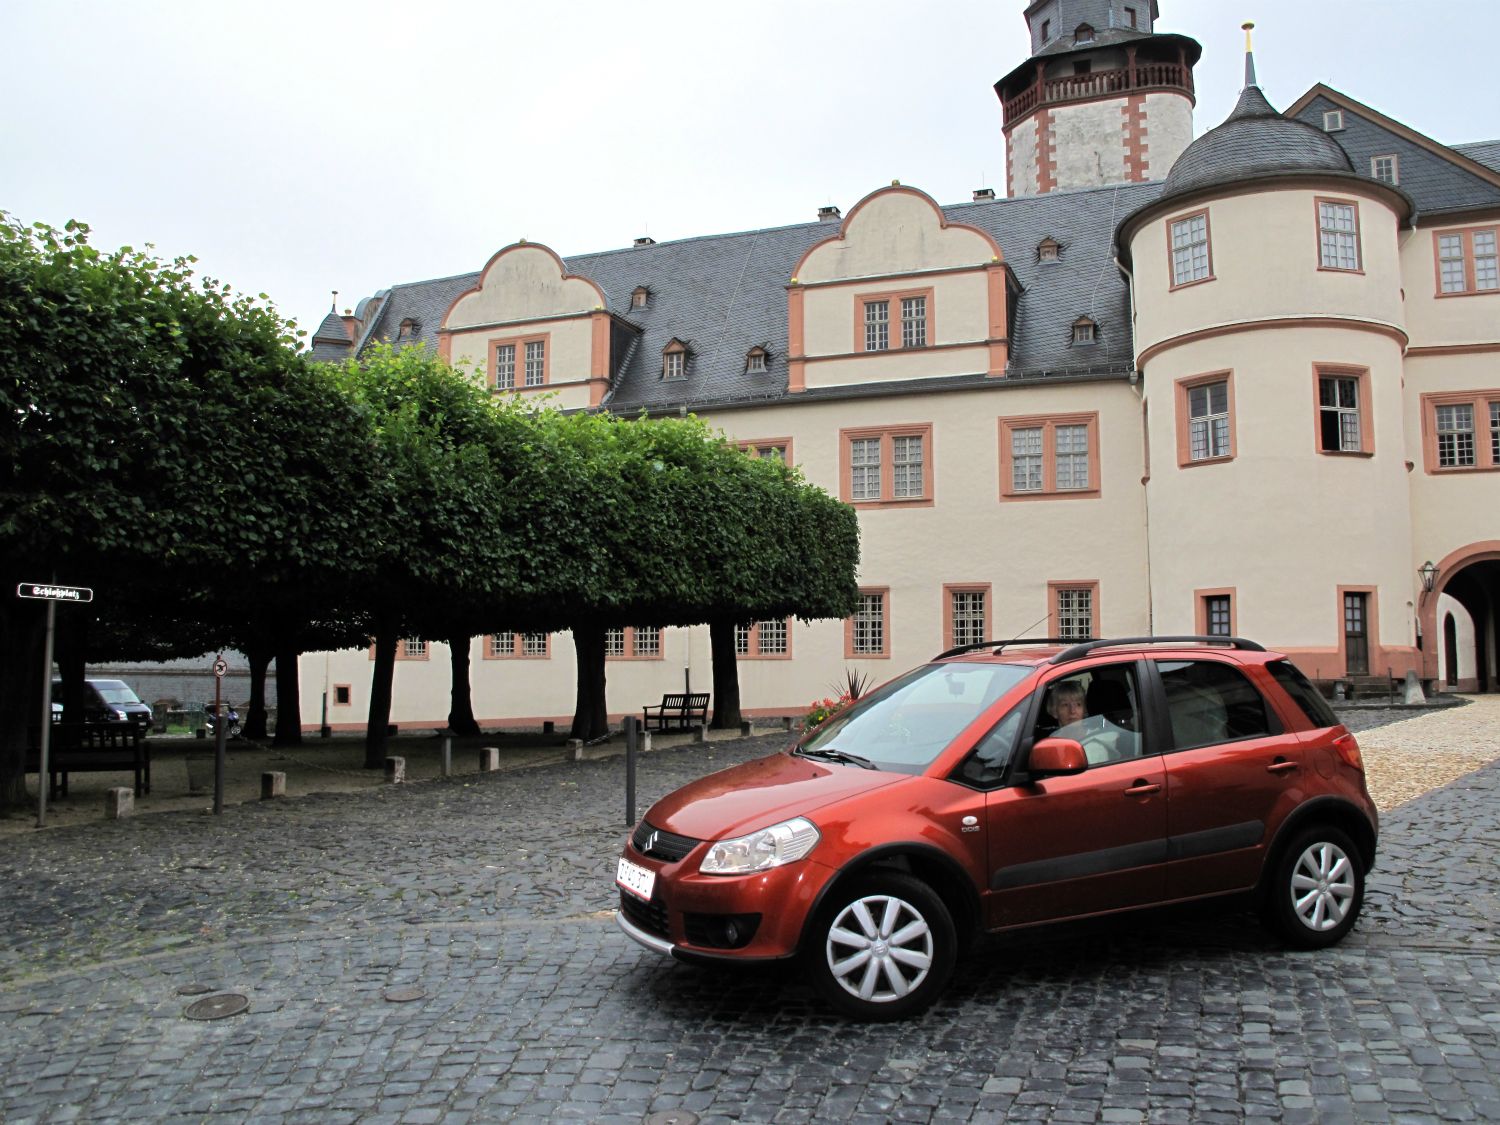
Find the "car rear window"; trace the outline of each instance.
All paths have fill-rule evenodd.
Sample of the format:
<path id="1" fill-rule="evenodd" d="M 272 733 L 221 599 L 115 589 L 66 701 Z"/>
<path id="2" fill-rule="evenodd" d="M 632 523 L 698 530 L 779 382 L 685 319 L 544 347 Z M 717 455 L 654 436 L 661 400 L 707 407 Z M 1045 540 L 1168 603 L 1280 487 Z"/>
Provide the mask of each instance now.
<path id="1" fill-rule="evenodd" d="M 1261 736 L 1272 732 L 1263 698 L 1241 672 L 1218 661 L 1158 661 L 1158 666 L 1166 699 L 1174 746 L 1183 749 Z"/>
<path id="2" fill-rule="evenodd" d="M 1280 660 L 1266 664 L 1267 670 L 1298 706 L 1313 727 L 1331 727 L 1339 724 L 1339 720 L 1327 702 L 1308 679 L 1291 662 Z"/>

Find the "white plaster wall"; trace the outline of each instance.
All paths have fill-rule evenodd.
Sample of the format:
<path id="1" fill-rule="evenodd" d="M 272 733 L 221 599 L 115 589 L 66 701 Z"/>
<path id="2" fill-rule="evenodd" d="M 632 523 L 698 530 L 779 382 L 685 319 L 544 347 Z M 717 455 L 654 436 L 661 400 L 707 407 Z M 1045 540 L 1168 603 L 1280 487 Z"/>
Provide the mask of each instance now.
<path id="1" fill-rule="evenodd" d="M 1063 189 L 1100 186 L 1125 182 L 1128 178 L 1126 171 L 1123 115 L 1124 99 L 1052 107 L 1051 113 L 1055 163 L 1055 188 Z"/>
<path id="2" fill-rule="evenodd" d="M 1010 197 L 1025 197 L 1039 194 L 1039 182 L 1037 158 L 1038 146 L 1038 120 L 1033 116 L 1016 125 L 1007 136 L 1007 156 L 1009 172 Z"/>
<path id="3" fill-rule="evenodd" d="M 1246 330 L 1174 348 L 1152 360 L 1145 372 L 1150 450 L 1151 582 L 1156 633 L 1193 632 L 1195 589 L 1235 586 L 1238 632 L 1278 647 L 1334 650 L 1341 639 L 1338 585 L 1378 586 L 1378 640 L 1384 647 L 1414 644 L 1415 572 L 1408 498 L 1399 346 L 1388 337 L 1343 328 L 1305 328 Z M 1175 380 L 1221 370 L 1232 370 L 1236 458 L 1226 463 L 1178 466 Z M 1372 456 L 1329 456 L 1317 452 L 1315 363 L 1342 364 L 1369 368 L 1374 451 Z"/>
<path id="4" fill-rule="evenodd" d="M 899 350 L 806 364 L 805 382 L 808 389 L 875 383 L 887 383 L 929 377 L 982 373 L 988 371 L 989 353 L 986 345 L 938 350 L 926 349 Z"/>
<path id="5" fill-rule="evenodd" d="M 509 248 L 492 260 L 481 280 L 479 290 L 461 297 L 450 312 L 444 325 L 448 328 L 526 320 L 572 312 L 586 312 L 602 305 L 599 293 L 591 283 L 579 278 L 564 279 L 558 259 L 545 247 L 530 245 Z"/>
<path id="6" fill-rule="evenodd" d="M 1495 342 L 1500 315 L 1500 292 L 1458 296 L 1438 296 L 1439 281 L 1437 271 L 1435 234 L 1468 228 L 1444 226 L 1402 232 L 1401 261 L 1407 320 L 1414 347 Z M 1493 386 L 1500 382 L 1498 376 L 1485 385 Z"/>
<path id="7" fill-rule="evenodd" d="M 928 343 L 937 345 L 986 340 L 988 333 L 988 274 L 981 269 L 967 272 L 924 277 L 920 274 L 880 281 L 858 281 L 848 285 L 825 286 L 806 290 L 803 297 L 804 327 L 804 349 L 806 356 L 847 355 L 863 344 L 864 322 L 859 296 L 931 288 L 933 292 L 928 307 Z M 893 301 L 890 325 L 892 344 L 900 343 L 900 304 Z M 920 264 L 907 264 L 906 269 L 925 268 Z M 916 350 L 902 354 L 912 356 Z"/>
<path id="8" fill-rule="evenodd" d="M 883 276 L 914 271 L 989 264 L 996 253 L 986 236 L 965 227 L 942 227 L 942 216 L 930 199 L 911 190 L 881 190 L 864 199 L 843 222 L 842 235 L 812 249 L 799 269 L 799 280 L 804 283 Z"/>
<path id="9" fill-rule="evenodd" d="M 1436 618 L 1437 626 L 1437 636 L 1427 640 L 1427 644 L 1436 651 L 1438 658 L 1438 683 L 1442 688 L 1448 685 L 1449 676 L 1444 621 L 1450 614 L 1454 618 L 1458 658 L 1456 678 L 1460 686 L 1473 683 L 1477 678 L 1476 659 L 1476 632 L 1472 617 L 1459 601 L 1445 594 L 1440 594 Z"/>
<path id="10" fill-rule="evenodd" d="M 1422 394 L 1485 389 L 1500 390 L 1500 366 L 1496 353 L 1409 356 L 1406 361 L 1406 392 L 1403 406 L 1406 455 L 1413 465 L 1409 480 L 1414 536 L 1414 567 L 1429 559 L 1438 562 L 1454 551 L 1480 542 L 1500 542 L 1500 471 L 1430 473 L 1426 470 L 1423 448 Z M 1486 416 L 1476 417 L 1477 441 L 1488 437 Z M 1496 329 L 1493 323 L 1490 330 L 1492 340 Z"/>
<path id="11" fill-rule="evenodd" d="M 1138 355 L 1162 341 L 1216 326 L 1265 318 L 1348 317 L 1402 328 L 1404 321 L 1395 213 L 1374 193 L 1362 196 L 1341 183 L 1336 190 L 1281 189 L 1221 197 L 1209 203 L 1191 202 L 1145 224 L 1131 239 L 1133 277 L 1136 290 Z M 1315 199 L 1320 196 L 1359 199 L 1363 273 L 1327 271 L 1318 269 L 1318 221 Z M 1171 221 L 1207 208 L 1209 215 L 1213 279 L 1171 291 L 1172 276 L 1167 234 Z"/>
<path id="12" fill-rule="evenodd" d="M 593 329 L 591 320 L 587 316 L 577 319 L 507 324 L 502 327 L 455 333 L 450 337 L 450 357 L 455 366 L 466 364 L 486 386 L 493 386 L 493 358 L 489 346 L 490 340 L 532 336 L 546 333 L 548 337 L 548 390 L 557 396 L 551 402 L 561 408 L 583 407 L 589 405 L 589 391 L 582 384 L 589 376 L 592 352 Z M 529 397 L 542 392 L 530 390 L 523 393 Z M 524 358 L 518 353 L 518 367 Z"/>
<path id="13" fill-rule="evenodd" d="M 1146 146 L 1147 180 L 1164 179 L 1177 159 L 1193 140 L 1193 106 L 1189 99 L 1179 93 L 1156 92 L 1145 95 L 1146 123 Z"/>

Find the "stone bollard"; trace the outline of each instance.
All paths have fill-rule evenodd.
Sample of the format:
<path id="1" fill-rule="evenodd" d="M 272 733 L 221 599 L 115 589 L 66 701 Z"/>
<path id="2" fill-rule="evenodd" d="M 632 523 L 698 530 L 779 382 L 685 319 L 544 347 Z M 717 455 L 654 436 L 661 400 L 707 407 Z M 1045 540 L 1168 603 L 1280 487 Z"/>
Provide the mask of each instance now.
<path id="1" fill-rule="evenodd" d="M 496 772 L 499 767 L 499 747 L 483 747 L 480 751 L 480 757 L 479 768 L 480 772 Z"/>
<path id="2" fill-rule="evenodd" d="M 707 725 L 701 723 L 694 726 L 692 741 L 695 743 L 704 743 L 708 741 L 707 734 Z"/>
<path id="3" fill-rule="evenodd" d="M 639 753 L 649 753 L 652 748 L 652 733 L 644 730 L 639 733 Z"/>
<path id="4" fill-rule="evenodd" d="M 578 739 L 570 739 L 567 743 L 569 760 L 576 761 L 582 761 L 584 757 L 584 744 L 582 740 Z"/>
<path id="5" fill-rule="evenodd" d="M 264 800 L 283 797 L 286 795 L 286 773 L 281 771 L 266 771 L 261 774 L 261 799 Z"/>
<path id="6" fill-rule="evenodd" d="M 742 737 L 749 737 L 752 733 L 752 723 L 749 721 L 742 721 L 740 724 L 740 733 Z"/>
<path id="7" fill-rule="evenodd" d="M 555 722 L 551 720 L 545 720 L 543 723 L 543 734 L 551 734 L 555 733 Z"/>
<path id="8" fill-rule="evenodd" d="M 1418 705 L 1426 703 L 1426 699 L 1417 673 L 1413 670 L 1406 673 L 1404 688 L 1404 703 L 1408 705 Z"/>
<path id="9" fill-rule="evenodd" d="M 792 716 L 784 716 L 782 720 L 783 724 L 785 730 L 790 731 L 794 729 L 794 720 Z"/>
<path id="10" fill-rule="evenodd" d="M 404 782 L 406 765 L 404 757 L 386 757 L 385 762 L 385 782 L 393 784 L 399 784 Z"/>
<path id="11" fill-rule="evenodd" d="M 107 819 L 121 819 L 133 815 L 134 807 L 134 793 L 132 789 L 124 787 L 109 788 L 105 794 L 105 814 Z"/>

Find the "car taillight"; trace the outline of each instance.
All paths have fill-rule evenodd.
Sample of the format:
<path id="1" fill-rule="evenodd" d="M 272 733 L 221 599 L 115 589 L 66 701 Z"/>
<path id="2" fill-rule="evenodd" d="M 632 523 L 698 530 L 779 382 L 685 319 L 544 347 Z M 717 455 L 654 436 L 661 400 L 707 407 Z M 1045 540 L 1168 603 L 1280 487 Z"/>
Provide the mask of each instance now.
<path id="1" fill-rule="evenodd" d="M 1344 763 L 1357 770 L 1363 771 L 1363 760 L 1357 741 L 1353 734 L 1346 733 L 1334 742 L 1334 748 Z"/>

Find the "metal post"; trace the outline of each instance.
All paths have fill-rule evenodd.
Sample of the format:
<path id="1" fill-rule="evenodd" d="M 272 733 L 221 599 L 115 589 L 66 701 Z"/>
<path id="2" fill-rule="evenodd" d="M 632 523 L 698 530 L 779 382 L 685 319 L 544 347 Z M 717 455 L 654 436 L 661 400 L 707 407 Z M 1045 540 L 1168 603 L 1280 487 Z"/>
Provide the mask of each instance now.
<path id="1" fill-rule="evenodd" d="M 451 734 L 443 734 L 442 747 L 441 776 L 447 779 L 451 773 L 451 761 L 452 739 Z"/>
<path id="2" fill-rule="evenodd" d="M 222 814 L 225 765 L 226 737 L 226 722 L 221 710 L 221 693 L 222 679 L 216 675 L 215 680 L 215 700 L 214 704 L 215 724 L 215 778 L 213 811 L 215 815 Z"/>
<path id="3" fill-rule="evenodd" d="M 626 752 L 626 827 L 632 827 L 636 821 L 635 807 L 636 771 L 639 720 L 634 715 L 624 717 L 624 724 Z"/>
<path id="4" fill-rule="evenodd" d="M 47 788 L 50 780 L 49 762 L 50 744 L 50 734 L 52 722 L 51 694 L 56 602 L 48 599 L 43 671 L 42 721 L 39 742 L 38 804 L 37 829 L 45 826 Z"/>

